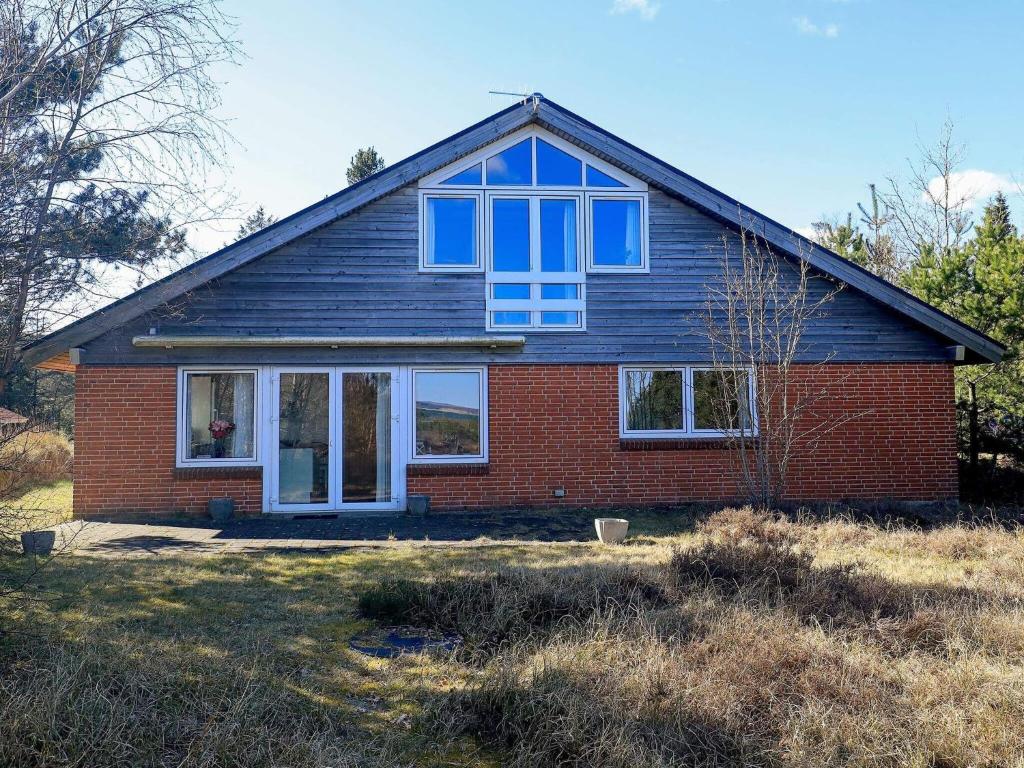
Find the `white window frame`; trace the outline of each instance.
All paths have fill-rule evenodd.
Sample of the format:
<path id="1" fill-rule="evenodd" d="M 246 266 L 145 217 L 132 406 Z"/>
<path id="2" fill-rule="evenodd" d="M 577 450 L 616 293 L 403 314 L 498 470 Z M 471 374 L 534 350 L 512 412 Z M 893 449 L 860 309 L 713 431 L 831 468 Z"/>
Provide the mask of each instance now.
<path id="1" fill-rule="evenodd" d="M 759 425 L 756 403 L 756 376 L 753 367 L 718 366 L 703 364 L 684 365 L 676 364 L 624 364 L 619 366 L 619 437 L 626 439 L 716 439 L 733 438 L 738 436 L 757 437 Z M 751 428 L 746 430 L 695 429 L 693 373 L 697 371 L 710 371 L 729 370 L 745 371 L 748 377 L 749 401 L 751 412 Z M 673 371 L 682 373 L 681 382 L 682 387 L 683 429 L 663 430 L 631 430 L 627 428 L 628 407 L 626 379 L 628 371 L 656 372 L 661 371 Z"/>
<path id="2" fill-rule="evenodd" d="M 584 243 L 581 221 L 584 203 L 583 195 L 549 191 L 531 192 L 487 192 L 485 197 L 487 258 L 486 283 L 486 331 L 527 330 L 549 332 L 573 332 L 586 330 L 586 273 L 582 270 Z M 502 199 L 528 200 L 529 209 L 530 233 L 530 270 L 526 272 L 495 271 L 491 246 L 493 239 L 493 201 Z M 577 272 L 541 272 L 541 236 L 540 207 L 543 200 L 574 200 L 577 208 L 576 237 Z M 493 299 L 494 284 L 528 284 L 530 288 L 530 299 Z M 542 284 L 577 285 L 578 299 L 542 299 Z M 493 324 L 493 313 L 502 311 L 530 313 L 530 322 L 524 325 Z M 579 319 L 578 325 L 560 324 L 543 325 L 542 312 L 577 312 Z"/>
<path id="3" fill-rule="evenodd" d="M 482 191 L 473 191 L 468 188 L 454 188 L 450 189 L 421 189 L 419 193 L 419 222 L 420 260 L 419 267 L 421 272 L 438 273 L 478 273 L 483 271 L 486 255 L 484 249 L 485 238 L 484 231 L 484 195 Z M 476 200 L 476 262 L 471 265 L 436 265 L 428 263 L 427 242 L 426 234 L 427 228 L 427 200 L 439 198 L 470 199 Z"/>
<path id="4" fill-rule="evenodd" d="M 176 408 L 176 421 L 177 425 L 176 468 L 225 467 L 245 467 L 260 466 L 260 449 L 262 436 L 261 391 L 260 371 L 258 367 L 238 366 L 181 366 L 178 370 Z M 249 374 L 253 376 L 253 456 L 249 458 L 227 458 L 217 459 L 211 458 L 193 459 L 188 457 L 188 448 L 190 440 L 190 425 L 188 421 L 189 415 L 187 411 L 187 379 L 191 375 L 214 374 L 226 373 Z"/>
<path id="5" fill-rule="evenodd" d="M 488 427 L 489 418 L 488 399 L 488 366 L 415 366 L 410 368 L 409 405 L 409 453 L 408 464 L 414 465 L 433 464 L 485 464 L 489 462 Z M 480 443 L 481 453 L 477 455 L 439 455 L 419 456 L 416 452 L 417 433 L 416 412 L 416 376 L 421 373 L 479 373 L 480 399 Z"/>
<path id="6" fill-rule="evenodd" d="M 648 195 L 634 192 L 609 190 L 600 192 L 587 192 L 585 219 L 587 231 L 586 268 L 588 273 L 605 274 L 646 274 L 650 272 L 649 257 Z M 594 265 L 593 202 L 602 200 L 634 200 L 640 203 L 640 243 L 641 255 L 640 264 L 634 266 Z"/>

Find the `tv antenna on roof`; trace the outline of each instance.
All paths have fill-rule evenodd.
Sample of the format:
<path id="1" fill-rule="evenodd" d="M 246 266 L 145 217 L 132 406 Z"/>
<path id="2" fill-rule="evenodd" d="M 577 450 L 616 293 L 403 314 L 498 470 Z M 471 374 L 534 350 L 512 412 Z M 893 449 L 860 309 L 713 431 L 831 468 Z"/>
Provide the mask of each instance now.
<path id="1" fill-rule="evenodd" d="M 529 93 L 509 92 L 503 91 L 491 90 L 487 92 L 492 95 L 514 96 L 521 99 L 521 103 L 525 105 L 532 99 L 533 105 L 533 111 L 536 112 L 539 106 L 539 102 L 543 97 L 541 93 L 537 92 Z"/>

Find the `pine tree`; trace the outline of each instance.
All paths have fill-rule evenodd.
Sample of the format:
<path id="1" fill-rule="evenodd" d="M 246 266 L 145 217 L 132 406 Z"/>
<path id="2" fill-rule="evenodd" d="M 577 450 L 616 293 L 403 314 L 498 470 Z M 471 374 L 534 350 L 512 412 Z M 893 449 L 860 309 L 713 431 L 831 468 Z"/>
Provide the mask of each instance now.
<path id="1" fill-rule="evenodd" d="M 360 148 L 352 158 L 346 173 L 348 184 L 352 185 L 386 168 L 384 158 L 372 147 L 365 148 Z"/>
<path id="2" fill-rule="evenodd" d="M 977 468 L 979 447 L 979 413 L 985 405 L 993 404 L 1006 413 L 1024 414 L 1024 387 L 1021 354 L 1024 349 L 1024 241 L 1010 222 L 1008 205 L 1002 195 L 998 195 L 985 209 L 983 221 L 974 238 L 965 245 L 940 250 L 934 247 L 925 248 L 906 276 L 905 285 L 916 295 L 1007 346 L 1008 351 L 1002 363 L 991 366 L 969 366 L 957 370 L 958 384 L 968 392 L 968 409 L 970 428 L 970 457 L 972 468 Z"/>
<path id="3" fill-rule="evenodd" d="M 249 236 L 269 226 L 277 221 L 276 217 L 267 213 L 261 204 L 255 211 L 244 219 L 238 230 L 235 241 L 237 241 Z"/>
<path id="4" fill-rule="evenodd" d="M 819 244 L 831 250 L 841 256 L 861 266 L 868 267 L 869 253 L 866 247 L 864 236 L 853 223 L 852 214 L 847 214 L 846 222 L 830 221 L 821 221 L 813 223 L 814 238 Z"/>
<path id="5" fill-rule="evenodd" d="M 893 219 L 892 211 L 881 200 L 875 184 L 869 184 L 869 188 L 871 200 L 870 211 L 862 204 L 858 202 L 858 208 L 861 214 L 861 223 L 868 229 L 869 234 L 864 240 L 864 245 L 868 253 L 868 263 L 864 265 L 874 273 L 891 282 L 895 282 L 899 279 L 901 271 L 895 242 L 888 230 Z"/>
<path id="6" fill-rule="evenodd" d="M 985 209 L 982 222 L 976 229 L 976 238 L 980 241 L 995 243 L 1001 243 L 1011 238 L 1017 238 L 1017 228 L 1012 224 L 1010 209 L 1005 195 L 1000 190 Z"/>

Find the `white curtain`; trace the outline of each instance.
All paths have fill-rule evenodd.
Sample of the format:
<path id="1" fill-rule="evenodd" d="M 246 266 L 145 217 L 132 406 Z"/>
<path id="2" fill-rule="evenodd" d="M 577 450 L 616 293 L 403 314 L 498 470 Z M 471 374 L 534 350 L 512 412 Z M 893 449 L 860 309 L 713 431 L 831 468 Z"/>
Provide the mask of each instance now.
<path id="1" fill-rule="evenodd" d="M 563 233 L 564 243 L 563 247 L 564 259 L 563 270 L 569 272 L 578 271 L 578 266 L 576 212 L 576 201 L 567 201 L 564 206 L 563 227 Z"/>
<path id="2" fill-rule="evenodd" d="M 640 264 L 640 203 L 631 201 L 626 203 L 626 220 L 624 249 L 626 254 L 626 266 L 636 266 Z"/>
<path id="3" fill-rule="evenodd" d="M 392 442 L 391 429 L 391 375 L 387 373 L 380 373 L 375 376 L 377 384 L 376 419 L 376 462 L 377 466 L 376 481 L 376 501 L 381 502 L 391 501 L 391 446 Z"/>
<path id="4" fill-rule="evenodd" d="M 232 457 L 237 458 L 249 457 L 253 456 L 254 396 L 254 377 L 250 374 L 235 374 L 234 379 L 234 413 L 232 417 L 235 427 L 233 434 Z"/>
<path id="5" fill-rule="evenodd" d="M 433 263 L 436 258 L 436 236 L 435 213 L 434 207 L 436 201 L 432 198 L 427 198 L 427 211 L 425 227 L 425 249 L 426 259 L 428 263 Z"/>

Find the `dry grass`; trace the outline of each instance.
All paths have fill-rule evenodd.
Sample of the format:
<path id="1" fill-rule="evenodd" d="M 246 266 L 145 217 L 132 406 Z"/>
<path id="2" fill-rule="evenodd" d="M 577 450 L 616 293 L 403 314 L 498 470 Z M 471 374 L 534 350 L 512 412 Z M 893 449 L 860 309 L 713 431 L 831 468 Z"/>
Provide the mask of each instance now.
<path id="1" fill-rule="evenodd" d="M 564 608 L 554 621 L 522 621 L 473 676 L 469 687 L 455 691 L 434 709 L 436 719 L 454 734 L 469 733 L 507 751 L 512 766 L 826 765 L 881 766 L 1024 765 L 1024 611 L 1019 574 L 1008 579 L 1000 562 L 985 557 L 1021 558 L 1020 534 L 993 528 L 957 526 L 936 531 L 887 531 L 843 521 L 800 524 L 732 509 L 698 525 L 698 535 L 624 572 L 621 566 L 581 569 L 578 579 L 568 579 L 562 567 L 443 579 L 417 588 L 404 585 L 405 614 L 447 629 L 459 627 L 475 647 L 492 641 L 487 606 L 502 605 L 501 615 L 532 616 L 531 607 L 553 601 Z M 949 578 L 924 585 L 884 575 L 885 560 L 873 553 L 886 546 L 948 570 Z M 828 548 L 841 540 L 846 554 L 867 553 L 863 563 L 840 562 Z M 976 561 L 970 580 L 955 577 L 965 558 Z M 478 594 L 502 594 L 482 605 Z"/>
<path id="2" fill-rule="evenodd" d="M 5 500 L 39 486 L 44 486 L 71 479 L 73 452 L 71 444 L 65 437 L 56 433 L 28 431 L 7 440 L 0 447 L 0 492 Z"/>
<path id="3" fill-rule="evenodd" d="M 64 597 L 17 608 L 8 618 L 15 633 L 0 637 L 0 766 L 41 766 L 627 766 L 728 765 L 802 766 L 1024 766 L 1024 540 L 1018 530 L 957 524 L 926 531 L 844 520 L 768 520 L 741 510 L 717 514 L 693 529 L 688 520 L 661 519 L 660 536 L 644 536 L 641 546 L 572 545 L 370 550 L 315 555 L 291 554 L 104 561 L 75 556 L 58 558 L 43 578 Z M 376 621 L 428 623 L 466 636 L 467 649 L 447 659 L 419 655 L 384 661 L 352 653 L 347 640 Z"/>

